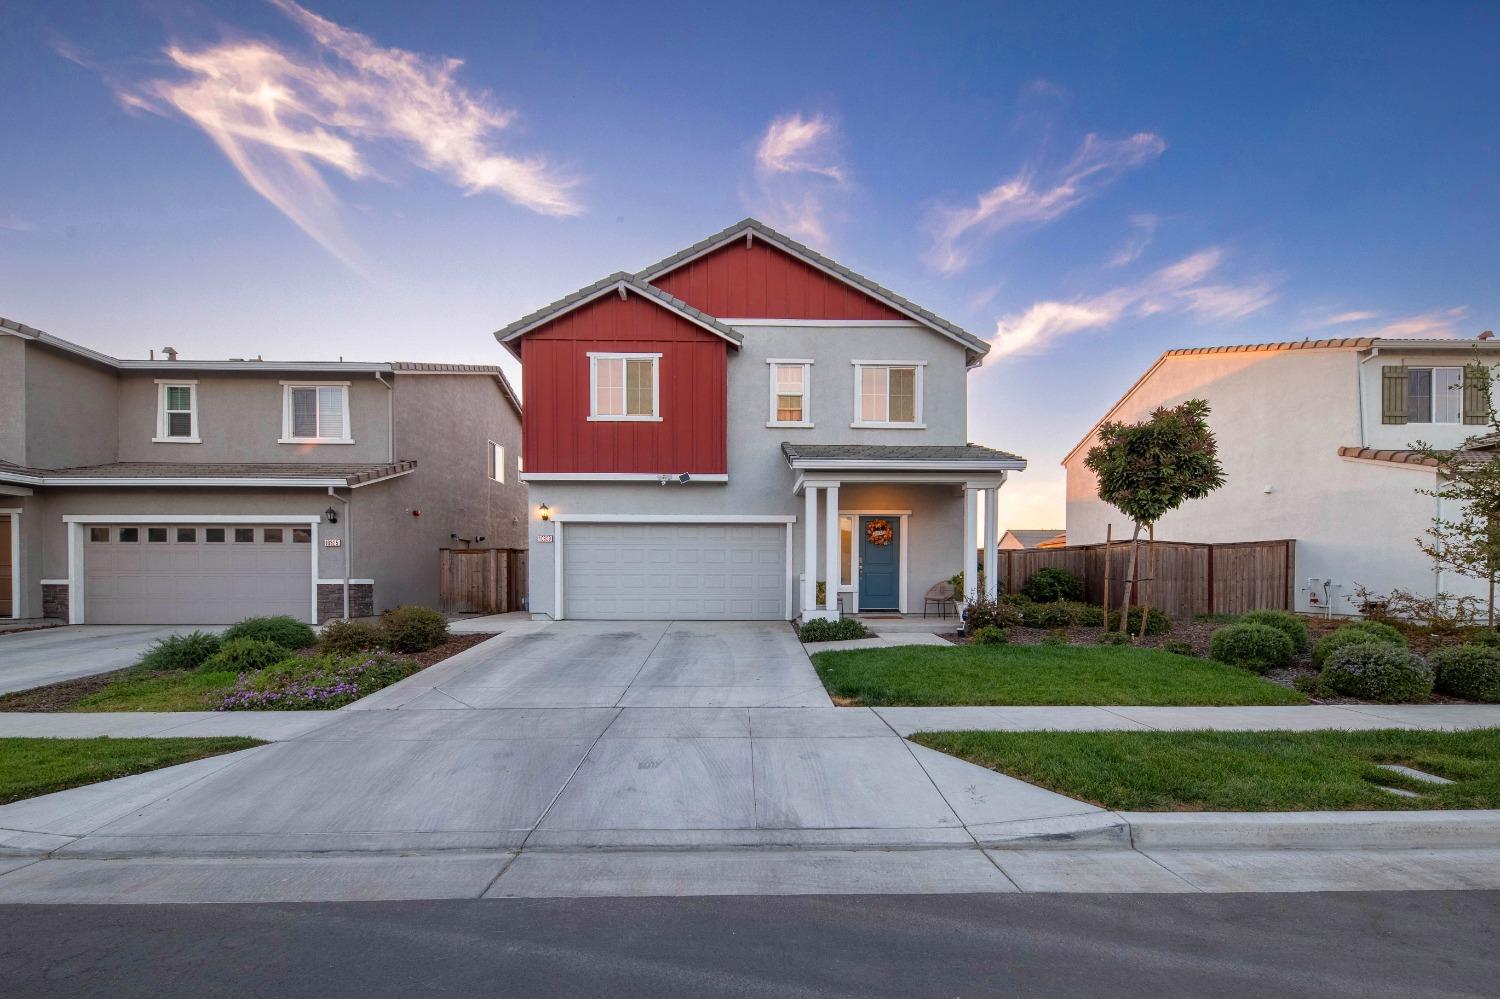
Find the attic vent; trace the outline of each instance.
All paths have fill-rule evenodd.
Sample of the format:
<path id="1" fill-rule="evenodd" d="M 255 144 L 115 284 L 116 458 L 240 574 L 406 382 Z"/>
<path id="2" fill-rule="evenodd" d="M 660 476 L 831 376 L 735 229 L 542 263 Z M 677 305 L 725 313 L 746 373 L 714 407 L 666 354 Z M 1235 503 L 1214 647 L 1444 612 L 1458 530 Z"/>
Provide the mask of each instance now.
<path id="1" fill-rule="evenodd" d="M 168 361 L 175 362 L 178 357 L 178 351 L 174 348 L 169 346 L 162 348 L 162 352 L 166 357 Z"/>

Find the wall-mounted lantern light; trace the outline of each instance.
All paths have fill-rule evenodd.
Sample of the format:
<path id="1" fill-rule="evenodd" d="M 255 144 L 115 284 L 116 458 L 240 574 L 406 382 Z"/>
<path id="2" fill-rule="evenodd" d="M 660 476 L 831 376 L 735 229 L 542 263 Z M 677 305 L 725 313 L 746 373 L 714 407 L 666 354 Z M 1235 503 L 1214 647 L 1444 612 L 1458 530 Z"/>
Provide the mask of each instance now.
<path id="1" fill-rule="evenodd" d="M 538 508 L 538 516 L 541 521 L 546 522 L 551 520 L 551 512 L 547 504 L 543 503 Z"/>
<path id="2" fill-rule="evenodd" d="M 331 506 L 324 511 L 324 519 L 330 524 L 336 524 L 338 521 L 337 513 Z"/>

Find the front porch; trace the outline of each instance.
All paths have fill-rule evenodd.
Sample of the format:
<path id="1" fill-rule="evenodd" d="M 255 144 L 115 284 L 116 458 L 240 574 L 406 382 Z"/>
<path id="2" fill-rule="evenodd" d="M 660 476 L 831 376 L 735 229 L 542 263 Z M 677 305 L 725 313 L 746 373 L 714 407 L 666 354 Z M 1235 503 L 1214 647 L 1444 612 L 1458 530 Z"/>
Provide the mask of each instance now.
<path id="1" fill-rule="evenodd" d="M 920 620 L 929 588 L 963 571 L 964 589 L 954 597 L 959 606 L 975 599 L 982 567 L 986 595 L 995 598 L 998 494 L 1010 471 L 1026 467 L 1023 458 L 973 444 L 950 446 L 824 445 L 783 444 L 783 452 L 795 476 L 793 492 L 803 497 L 801 569 L 798 588 L 801 620 L 835 619 L 841 615 L 898 615 L 898 620 L 882 622 L 903 627 Z M 929 618 L 935 629 L 952 630 L 954 607 L 950 603 L 947 628 L 938 616 Z M 936 616 L 942 610 L 935 604 L 928 608 Z"/>

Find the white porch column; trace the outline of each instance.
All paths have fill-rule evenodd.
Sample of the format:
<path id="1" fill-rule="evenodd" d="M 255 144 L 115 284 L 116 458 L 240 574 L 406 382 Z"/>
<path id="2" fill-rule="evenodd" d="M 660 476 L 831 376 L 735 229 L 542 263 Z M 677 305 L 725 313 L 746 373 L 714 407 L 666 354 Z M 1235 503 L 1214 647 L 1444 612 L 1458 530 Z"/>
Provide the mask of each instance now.
<path id="1" fill-rule="evenodd" d="M 997 554 L 998 538 L 997 500 L 998 487 L 984 489 L 983 563 L 984 593 L 990 601 L 998 597 L 998 558 Z"/>
<path id="2" fill-rule="evenodd" d="M 964 590 L 961 601 L 966 604 L 973 601 L 977 592 L 976 588 L 978 567 L 976 540 L 978 487 L 965 484 L 964 490 L 963 566 L 964 572 Z"/>
<path id="3" fill-rule="evenodd" d="M 839 514 L 838 502 L 839 490 L 838 485 L 831 485 L 826 488 L 826 538 L 825 577 L 826 583 L 824 609 L 836 616 L 838 604 L 838 588 L 841 580 Z"/>
<path id="4" fill-rule="evenodd" d="M 804 485 L 805 512 L 803 520 L 804 536 L 804 570 L 802 604 L 803 618 L 807 619 L 809 612 L 816 611 L 817 539 L 818 488 L 811 485 Z"/>

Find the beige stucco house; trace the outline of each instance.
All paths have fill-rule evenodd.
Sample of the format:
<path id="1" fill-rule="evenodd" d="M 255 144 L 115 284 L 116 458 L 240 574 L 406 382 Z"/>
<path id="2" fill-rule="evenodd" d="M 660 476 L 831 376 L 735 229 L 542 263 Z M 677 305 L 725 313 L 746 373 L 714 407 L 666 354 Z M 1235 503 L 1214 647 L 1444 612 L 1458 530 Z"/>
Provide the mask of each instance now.
<path id="1" fill-rule="evenodd" d="M 1227 478 L 1225 487 L 1164 517 L 1155 530 L 1159 540 L 1217 543 L 1291 538 L 1297 543 L 1293 590 L 1296 610 L 1356 614 L 1358 587 L 1382 594 L 1398 588 L 1425 596 L 1440 592 L 1480 595 L 1480 582 L 1435 571 L 1415 543 L 1441 509 L 1436 499 L 1422 492 L 1436 486 L 1436 467 L 1409 451 L 1416 440 L 1451 448 L 1485 428 L 1484 387 L 1464 378 L 1466 365 L 1500 363 L 1500 343 L 1489 339 L 1435 340 L 1345 338 L 1176 350 L 1165 352 L 1099 420 L 1138 421 L 1155 409 L 1195 398 L 1207 399 Z M 1083 462 L 1096 437 L 1097 423 L 1062 461 L 1067 473 L 1066 537 L 1070 546 L 1104 542 L 1108 524 L 1117 540 L 1131 533 L 1126 517 L 1097 498 L 1097 480 Z"/>
<path id="2" fill-rule="evenodd" d="M 451 546 L 524 547 L 526 488 L 520 481 L 520 404 L 498 367 L 401 362 L 301 362 L 179 359 L 173 351 L 141 360 L 117 359 L 10 320 L 0 323 L 0 617 L 56 617 L 75 623 L 223 624 L 253 614 L 289 614 L 308 621 L 369 614 L 403 603 L 438 604 L 438 549 Z"/>

